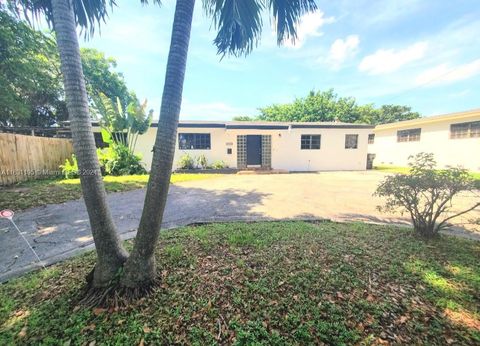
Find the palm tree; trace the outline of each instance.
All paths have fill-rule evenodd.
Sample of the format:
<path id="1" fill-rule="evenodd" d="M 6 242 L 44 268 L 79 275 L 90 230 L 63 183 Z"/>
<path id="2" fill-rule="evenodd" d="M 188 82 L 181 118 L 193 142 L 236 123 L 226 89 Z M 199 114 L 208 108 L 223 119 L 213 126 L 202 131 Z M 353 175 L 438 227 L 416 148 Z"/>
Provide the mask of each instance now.
<path id="1" fill-rule="evenodd" d="M 115 0 L 78 0 L 8 0 L 12 9 L 21 7 L 25 14 L 31 13 L 36 17 L 42 12 L 55 31 L 60 55 L 68 109 L 71 119 L 74 148 L 81 173 L 81 184 L 97 251 L 97 261 L 93 275 L 93 287 L 105 287 L 110 283 L 123 265 L 125 270 L 121 282 L 124 287 L 133 288 L 149 286 L 156 278 L 154 250 L 158 238 L 167 197 L 173 161 L 191 28 L 195 0 L 177 0 L 158 127 L 150 176 L 141 219 L 134 247 L 129 258 L 121 244 L 105 199 L 105 192 L 96 155 L 88 108 L 88 103 L 80 57 L 76 26 L 81 26 L 86 36 L 93 34 L 95 26 L 106 19 L 108 5 L 115 5 Z M 207 14 L 211 16 L 218 32 L 214 42 L 220 55 L 247 55 L 258 44 L 262 27 L 262 11 L 267 9 L 271 12 L 277 35 L 278 45 L 289 39 L 296 40 L 296 26 L 303 14 L 316 10 L 315 0 L 203 0 L 203 6 Z M 160 4 L 161 0 L 153 0 L 154 3 Z M 149 0 L 141 0 L 145 5 Z"/>
<path id="2" fill-rule="evenodd" d="M 195 0 L 177 0 L 173 25 L 158 127 L 154 148 L 151 170 L 141 219 L 134 247 L 125 265 L 125 272 L 121 283 L 128 288 L 147 286 L 155 280 L 156 274 L 154 251 L 158 238 L 167 197 L 174 156 L 178 124 L 191 28 Z M 262 25 L 261 14 L 264 9 L 270 10 L 276 25 L 277 39 L 279 45 L 287 39 L 296 39 L 295 28 L 303 14 L 316 10 L 315 0 L 204 0 L 203 5 L 208 15 L 212 16 L 218 33 L 214 41 L 219 54 L 247 55 L 259 41 Z"/>
<path id="3" fill-rule="evenodd" d="M 89 218 L 97 254 L 97 261 L 91 277 L 91 282 L 94 287 L 103 287 L 108 286 L 123 265 L 129 255 L 123 247 L 112 218 L 106 199 L 106 195 L 99 164 L 91 124 L 91 120 L 80 55 L 76 26 L 80 26 L 86 35 L 93 34 L 95 26 L 105 19 L 108 5 L 105 0 L 99 1 L 77 0 L 54 0 L 46 1 L 24 0 L 13 0 L 9 2 L 11 8 L 18 11 L 22 9 L 25 16 L 31 13 L 34 18 L 40 13 L 44 14 L 49 24 L 53 24 L 59 52 L 68 111 L 70 118 L 74 150 L 78 163 L 82 191 Z"/>

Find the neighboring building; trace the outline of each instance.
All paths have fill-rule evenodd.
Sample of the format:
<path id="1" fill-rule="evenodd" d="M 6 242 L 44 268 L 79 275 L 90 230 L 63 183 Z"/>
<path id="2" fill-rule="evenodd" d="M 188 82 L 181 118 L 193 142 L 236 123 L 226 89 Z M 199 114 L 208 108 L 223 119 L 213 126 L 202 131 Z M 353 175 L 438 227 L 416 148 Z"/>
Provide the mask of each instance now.
<path id="1" fill-rule="evenodd" d="M 182 155 L 188 154 L 194 158 L 204 154 L 210 164 L 221 159 L 228 167 L 237 169 L 256 168 L 297 171 L 365 170 L 367 162 L 367 144 L 368 134 L 372 132 L 374 126 L 359 124 L 351 124 L 334 122 L 316 123 L 254 122 L 217 122 L 195 121 L 181 121 L 179 125 L 175 153 L 174 168 L 177 168 L 178 162 Z M 143 135 L 139 136 L 136 149 L 143 157 L 142 161 L 150 168 L 152 157 L 152 149 L 158 124 L 153 123 L 151 128 Z M 101 146 L 101 137 L 99 133 L 96 136 L 97 146 Z M 99 131 L 98 125 L 94 131 Z"/>
<path id="2" fill-rule="evenodd" d="M 480 171 L 480 109 L 468 111 L 428 117 L 376 126 L 369 136 L 369 144 L 368 153 L 375 154 L 374 165 L 381 165 L 407 166 L 409 156 L 422 152 L 433 153 L 438 164 L 443 167 L 459 165 L 474 171 Z"/>

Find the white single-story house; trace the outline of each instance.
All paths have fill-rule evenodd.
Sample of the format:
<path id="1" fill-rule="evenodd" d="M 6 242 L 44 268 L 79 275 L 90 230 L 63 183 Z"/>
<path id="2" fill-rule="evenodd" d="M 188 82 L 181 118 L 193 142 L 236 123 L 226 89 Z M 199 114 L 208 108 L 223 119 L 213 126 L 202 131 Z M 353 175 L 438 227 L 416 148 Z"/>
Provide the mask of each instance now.
<path id="1" fill-rule="evenodd" d="M 368 153 L 375 154 L 374 165 L 383 165 L 407 166 L 409 156 L 422 152 L 433 153 L 438 164 L 442 167 L 458 165 L 473 171 L 480 171 L 480 109 L 428 117 L 376 126 L 369 136 Z"/>
<path id="2" fill-rule="evenodd" d="M 174 165 L 174 169 L 178 167 L 178 163 L 181 156 L 187 154 L 194 158 L 204 155 L 209 164 L 222 160 L 229 168 L 240 169 L 256 168 L 293 171 L 365 170 L 367 163 L 367 147 L 368 135 L 374 130 L 371 125 L 330 122 L 307 123 L 272 122 L 187 121 L 180 121 L 178 128 Z M 142 159 L 148 170 L 151 165 L 153 147 L 158 123 L 154 122 L 146 133 L 138 137 L 136 151 L 142 155 Z M 96 141 L 101 141 L 98 124 L 94 124 L 94 131 L 97 132 Z"/>

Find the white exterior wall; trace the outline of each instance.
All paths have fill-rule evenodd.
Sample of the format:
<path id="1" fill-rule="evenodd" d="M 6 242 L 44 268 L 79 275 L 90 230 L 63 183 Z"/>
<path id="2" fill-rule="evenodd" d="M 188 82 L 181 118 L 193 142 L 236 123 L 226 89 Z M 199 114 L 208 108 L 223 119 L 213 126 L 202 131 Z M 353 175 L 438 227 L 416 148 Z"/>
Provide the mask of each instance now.
<path id="1" fill-rule="evenodd" d="M 177 133 L 210 133 L 211 141 L 211 150 L 180 150 L 178 147 L 178 134 L 177 139 L 174 161 L 174 169 L 176 169 L 179 158 L 184 154 L 188 154 L 195 158 L 203 154 L 209 163 L 212 163 L 218 160 L 222 160 L 228 163 L 229 167 L 236 167 L 236 159 L 234 166 L 227 162 L 227 156 L 233 156 L 226 154 L 226 148 L 224 138 L 225 128 L 179 128 Z M 156 127 L 152 127 L 144 134 L 139 136 L 137 141 L 136 150 L 142 157 L 142 161 L 145 165 L 148 171 L 150 170 L 153 154 L 152 150 L 155 140 L 157 129 Z"/>
<path id="2" fill-rule="evenodd" d="M 437 162 L 440 167 L 453 166 L 459 165 L 473 171 L 480 171 L 480 138 L 450 139 L 450 125 L 456 123 L 460 123 L 480 120 L 480 116 L 476 116 L 468 119 L 463 118 L 458 120 L 440 121 L 430 123 L 397 127 L 389 129 L 375 129 L 375 140 L 373 145 L 369 145 L 368 152 L 376 154 L 374 165 L 384 165 L 407 166 L 409 156 L 422 152 L 433 153 Z M 421 134 L 420 141 L 406 142 L 397 142 L 397 130 L 421 128 Z"/>
<path id="3" fill-rule="evenodd" d="M 287 130 L 205 128 L 179 128 L 177 133 L 211 133 L 211 150 L 179 150 L 177 141 L 174 162 L 174 168 L 176 168 L 181 155 L 188 154 L 195 158 L 203 154 L 210 164 L 218 160 L 222 160 L 231 168 L 237 168 L 237 135 L 271 135 L 271 156 L 272 168 L 293 171 L 351 170 L 365 170 L 366 166 L 367 146 L 368 133 L 371 133 L 372 129 L 345 129 L 339 128 L 317 129 L 300 129 L 296 128 Z M 157 128 L 151 128 L 143 135 L 139 136 L 137 144 L 136 151 L 142 155 L 142 160 L 149 171 L 152 158 L 152 150 Z M 300 150 L 301 134 L 321 134 L 321 150 Z M 345 134 L 359 134 L 358 149 L 345 149 Z M 232 148 L 232 154 L 227 154 L 227 148 Z"/>
<path id="4" fill-rule="evenodd" d="M 331 128 L 326 129 L 304 128 L 295 128 L 285 132 L 274 144 L 272 135 L 272 167 L 276 169 L 283 169 L 291 171 L 321 171 L 344 170 L 366 170 L 367 145 L 368 133 L 372 130 L 366 129 L 353 129 Z M 301 134 L 312 135 L 321 134 L 321 146 L 319 150 L 300 150 Z M 345 134 L 358 134 L 358 149 L 345 149 Z"/>

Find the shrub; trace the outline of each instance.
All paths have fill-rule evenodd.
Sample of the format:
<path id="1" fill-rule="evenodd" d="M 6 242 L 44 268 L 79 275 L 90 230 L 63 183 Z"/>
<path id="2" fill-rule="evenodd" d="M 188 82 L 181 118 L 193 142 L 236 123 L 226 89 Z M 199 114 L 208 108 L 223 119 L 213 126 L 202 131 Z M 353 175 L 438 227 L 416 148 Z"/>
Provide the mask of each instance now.
<path id="1" fill-rule="evenodd" d="M 112 144 L 109 148 L 96 150 L 102 170 L 105 174 L 118 176 L 121 175 L 146 174 L 146 171 L 141 162 L 141 156 L 133 153 L 124 145 L 119 144 Z"/>
<path id="2" fill-rule="evenodd" d="M 436 161 L 431 153 L 421 153 L 409 157 L 409 164 L 410 170 L 409 174 L 397 174 L 386 177 L 384 181 L 380 183 L 374 195 L 387 198 L 384 206 L 379 206 L 378 209 L 382 211 L 397 211 L 409 213 L 415 230 L 421 235 L 427 237 L 433 237 L 443 228 L 447 226 L 447 222 L 455 217 L 462 215 L 480 206 L 480 202 L 463 211 L 451 212 L 452 199 L 461 192 L 475 190 L 472 178 L 467 170 L 459 168 L 436 169 Z"/>
<path id="3" fill-rule="evenodd" d="M 178 168 L 181 169 L 191 169 L 195 168 L 195 162 L 193 158 L 188 154 L 185 154 L 181 156 L 178 162 Z"/>
<path id="4" fill-rule="evenodd" d="M 219 160 L 215 161 L 212 165 L 212 168 L 215 169 L 222 169 L 227 168 L 227 166 L 225 162 L 221 160 Z"/>
<path id="5" fill-rule="evenodd" d="M 208 167 L 208 162 L 206 156 L 202 154 L 203 155 L 198 156 L 196 160 L 197 162 L 197 167 L 204 169 Z"/>
<path id="6" fill-rule="evenodd" d="M 78 178 L 79 177 L 78 170 L 78 164 L 76 158 L 74 154 L 73 153 L 71 159 L 67 158 L 64 165 L 60 165 L 60 169 L 62 170 L 62 173 L 66 179 Z"/>

